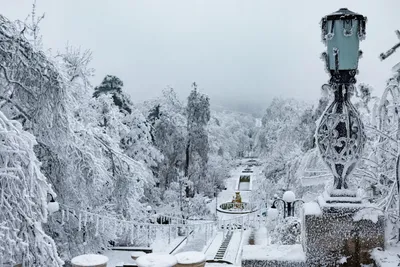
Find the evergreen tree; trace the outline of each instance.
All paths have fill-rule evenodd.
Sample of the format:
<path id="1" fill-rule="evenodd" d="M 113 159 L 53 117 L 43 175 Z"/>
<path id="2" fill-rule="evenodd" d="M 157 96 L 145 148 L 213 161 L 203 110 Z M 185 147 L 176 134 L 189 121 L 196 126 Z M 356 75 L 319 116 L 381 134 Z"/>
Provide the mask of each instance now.
<path id="1" fill-rule="evenodd" d="M 198 193 L 204 185 L 201 179 L 205 177 L 208 158 L 209 147 L 208 140 L 208 133 L 206 128 L 210 118 L 210 105 L 208 96 L 200 93 L 197 89 L 196 83 L 193 83 L 193 88 L 189 96 L 186 110 L 187 120 L 187 135 L 188 133 L 186 147 L 185 175 L 194 185 L 195 189 Z M 195 192 L 187 193 L 187 195 L 193 196 Z"/>
<path id="2" fill-rule="evenodd" d="M 130 100 L 127 95 L 126 95 L 122 92 L 123 84 L 122 80 L 121 80 L 117 77 L 113 75 L 106 75 L 102 82 L 99 86 L 95 87 L 95 92 L 93 93 L 93 97 L 98 97 L 103 94 L 111 94 L 115 105 L 119 107 L 121 111 L 125 111 L 129 113 L 133 112 L 132 111 L 132 107 L 131 109 L 132 104 Z"/>

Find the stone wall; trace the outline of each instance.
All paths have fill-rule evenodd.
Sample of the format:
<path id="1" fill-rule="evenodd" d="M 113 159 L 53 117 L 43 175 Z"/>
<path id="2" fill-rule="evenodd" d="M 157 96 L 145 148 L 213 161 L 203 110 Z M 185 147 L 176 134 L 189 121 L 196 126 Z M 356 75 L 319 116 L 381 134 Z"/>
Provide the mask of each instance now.
<path id="1" fill-rule="evenodd" d="M 336 206 L 327 208 L 322 206 L 321 213 L 308 214 L 304 212 L 302 225 L 303 237 L 303 246 L 306 256 L 307 266 L 360 266 L 360 264 L 369 264 L 373 263 L 369 253 L 374 248 L 379 247 L 384 248 L 384 216 L 380 215 L 376 216 L 376 220 L 368 219 L 355 220 L 354 215 L 365 208 L 359 206 L 355 207 L 344 206 Z"/>
<path id="2" fill-rule="evenodd" d="M 292 262 L 277 260 L 243 260 L 241 266 L 244 267 L 305 267 L 307 263 L 303 262 Z"/>

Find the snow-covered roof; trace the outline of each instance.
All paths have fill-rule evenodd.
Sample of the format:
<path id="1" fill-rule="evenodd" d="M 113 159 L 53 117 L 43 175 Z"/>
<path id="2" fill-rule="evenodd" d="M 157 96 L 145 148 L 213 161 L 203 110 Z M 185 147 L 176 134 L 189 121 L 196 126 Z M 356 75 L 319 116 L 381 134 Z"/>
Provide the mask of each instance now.
<path id="1" fill-rule="evenodd" d="M 349 19 L 353 19 L 353 18 L 361 20 L 365 19 L 366 18 L 362 15 L 349 10 L 350 9 L 344 8 L 342 8 L 326 16 L 327 21 L 328 20 Z"/>

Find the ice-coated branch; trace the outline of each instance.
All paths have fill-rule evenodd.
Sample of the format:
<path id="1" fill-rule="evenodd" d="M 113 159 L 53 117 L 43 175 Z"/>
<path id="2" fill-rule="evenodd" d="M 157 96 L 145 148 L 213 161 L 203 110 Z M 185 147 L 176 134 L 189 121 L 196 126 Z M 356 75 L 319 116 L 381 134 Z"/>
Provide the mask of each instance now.
<path id="1" fill-rule="evenodd" d="M 395 45 L 387 51 L 385 53 L 381 53 L 379 57 L 382 60 L 384 60 L 395 52 L 400 46 L 400 41 L 399 43 Z M 395 32 L 398 38 L 400 39 L 400 31 L 398 30 L 395 31 Z"/>

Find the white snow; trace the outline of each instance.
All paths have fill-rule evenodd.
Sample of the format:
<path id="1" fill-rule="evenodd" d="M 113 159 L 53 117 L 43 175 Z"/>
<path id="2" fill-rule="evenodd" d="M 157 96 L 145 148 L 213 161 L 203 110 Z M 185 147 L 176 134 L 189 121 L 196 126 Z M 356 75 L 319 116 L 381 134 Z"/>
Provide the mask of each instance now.
<path id="1" fill-rule="evenodd" d="M 239 185 L 239 191 L 246 191 L 250 190 L 250 182 L 240 182 Z"/>
<path id="2" fill-rule="evenodd" d="M 182 264 L 199 263 L 203 262 L 207 259 L 206 258 L 205 254 L 200 252 L 194 251 L 185 251 L 187 252 L 182 252 L 175 255 L 176 259 L 177 259 L 178 263 Z"/>
<path id="3" fill-rule="evenodd" d="M 135 251 L 130 253 L 131 257 L 136 259 L 141 256 L 145 255 L 146 253 L 142 251 Z"/>
<path id="4" fill-rule="evenodd" d="M 50 214 L 54 213 L 55 212 L 59 211 L 60 207 L 59 209 L 59 203 L 57 202 L 49 202 L 47 206 L 47 208 Z"/>
<path id="5" fill-rule="evenodd" d="M 73 258 L 70 262 L 74 265 L 85 266 L 91 267 L 89 266 L 99 265 L 107 263 L 109 259 L 106 256 L 97 254 L 85 254 Z"/>
<path id="6" fill-rule="evenodd" d="M 301 245 L 299 244 L 294 245 L 271 245 L 267 246 L 259 245 L 248 245 L 243 247 L 243 251 L 242 260 L 267 260 L 271 261 L 275 260 L 280 261 L 305 262 L 305 254 Z"/>
<path id="7" fill-rule="evenodd" d="M 347 257 L 342 257 L 338 262 L 339 264 L 343 264 L 347 262 Z"/>
<path id="8" fill-rule="evenodd" d="M 304 203 L 303 207 L 304 209 L 304 215 L 321 215 L 322 213 L 321 209 L 318 203 L 316 202 L 307 202 L 309 203 Z"/>
<path id="9" fill-rule="evenodd" d="M 267 211 L 268 218 L 272 219 L 272 220 L 277 218 L 279 214 L 279 212 L 277 208 L 269 208 Z"/>
<path id="10" fill-rule="evenodd" d="M 232 263 L 235 263 L 237 254 L 239 253 L 240 246 L 243 235 L 243 231 L 239 231 L 241 230 L 237 231 L 234 231 L 224 256 L 224 260 L 228 261 Z"/>
<path id="11" fill-rule="evenodd" d="M 222 231 L 219 231 L 214 238 L 211 243 L 206 249 L 206 252 L 205 252 L 207 260 L 211 260 L 214 259 L 215 256 L 222 242 L 223 242 L 224 236 Z"/>
<path id="12" fill-rule="evenodd" d="M 349 189 L 334 189 L 330 190 L 330 192 L 331 195 L 340 196 L 346 196 L 350 197 L 354 196 L 354 198 L 357 194 L 357 192 L 353 190 Z"/>
<path id="13" fill-rule="evenodd" d="M 353 219 L 355 221 L 366 220 L 370 220 L 375 223 L 379 222 L 378 221 L 379 216 L 382 216 L 383 214 L 384 213 L 380 210 L 376 208 L 366 208 L 360 210 L 354 214 Z"/>
<path id="14" fill-rule="evenodd" d="M 266 227 L 262 227 L 256 231 L 254 235 L 255 239 L 255 245 L 268 246 L 269 244 L 268 231 Z"/>
<path id="15" fill-rule="evenodd" d="M 351 208 L 362 208 L 366 206 L 366 203 L 350 203 L 361 199 L 354 197 L 335 197 L 333 198 L 329 196 L 325 191 L 323 194 L 323 196 L 319 196 L 317 199 L 320 206 L 323 207 L 332 207 Z M 328 200 L 332 200 L 349 201 L 348 203 L 329 203 L 325 202 Z"/>
<path id="16" fill-rule="evenodd" d="M 177 264 L 177 260 L 176 257 L 166 253 L 151 253 L 142 256 L 137 259 L 136 262 L 139 267 L 171 267 Z"/>
<path id="17" fill-rule="evenodd" d="M 284 201 L 289 202 L 294 202 L 295 200 L 295 196 L 294 192 L 290 191 L 286 191 L 283 195 L 283 197 L 282 197 Z"/>
<path id="18" fill-rule="evenodd" d="M 135 262 L 131 257 L 131 251 L 124 251 L 112 250 L 108 250 L 104 252 L 104 255 L 108 257 L 109 258 L 109 262 L 107 263 L 107 267 L 112 267 L 121 266 L 125 264 L 132 264 Z"/>
<path id="19" fill-rule="evenodd" d="M 396 246 L 394 247 L 388 247 L 384 252 L 381 248 L 376 248 L 372 251 L 371 256 L 375 261 L 376 265 L 380 267 L 395 267 L 400 266 L 400 256 L 399 258 L 400 251 L 400 247 Z"/>

